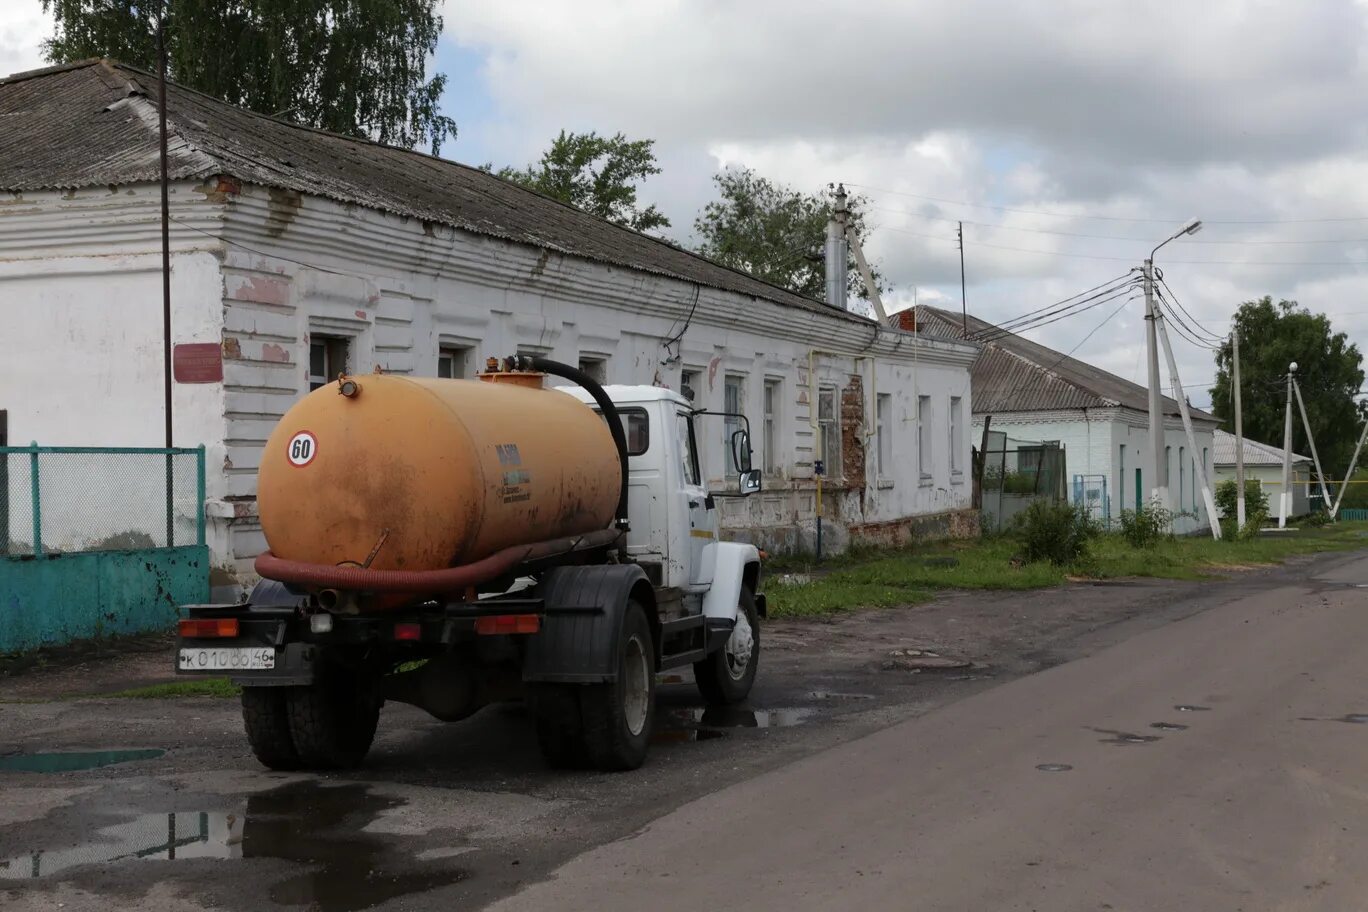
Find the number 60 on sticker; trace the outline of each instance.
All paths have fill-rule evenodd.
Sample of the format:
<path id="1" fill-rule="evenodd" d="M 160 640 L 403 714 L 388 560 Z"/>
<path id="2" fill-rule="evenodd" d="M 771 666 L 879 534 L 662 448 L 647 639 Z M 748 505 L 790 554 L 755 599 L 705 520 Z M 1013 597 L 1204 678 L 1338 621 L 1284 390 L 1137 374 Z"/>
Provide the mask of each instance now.
<path id="1" fill-rule="evenodd" d="M 307 431 L 302 431 L 295 434 L 290 440 L 287 446 L 287 458 L 292 465 L 298 467 L 306 466 L 315 458 L 317 451 L 317 442 L 313 434 Z"/>

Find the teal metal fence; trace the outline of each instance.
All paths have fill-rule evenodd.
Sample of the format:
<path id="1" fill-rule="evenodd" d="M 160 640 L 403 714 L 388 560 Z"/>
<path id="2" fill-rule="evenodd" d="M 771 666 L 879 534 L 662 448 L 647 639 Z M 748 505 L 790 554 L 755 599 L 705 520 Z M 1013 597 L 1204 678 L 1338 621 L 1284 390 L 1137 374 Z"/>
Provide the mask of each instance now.
<path id="1" fill-rule="evenodd" d="M 178 615 L 180 605 L 208 599 L 209 560 L 205 537 L 205 448 L 134 448 L 46 447 L 0 447 L 0 654 L 117 633 L 136 633 L 168 629 Z"/>
<path id="2" fill-rule="evenodd" d="M 1337 518 L 1346 521 L 1368 521 L 1368 509 L 1362 508 L 1341 508 L 1337 514 Z"/>

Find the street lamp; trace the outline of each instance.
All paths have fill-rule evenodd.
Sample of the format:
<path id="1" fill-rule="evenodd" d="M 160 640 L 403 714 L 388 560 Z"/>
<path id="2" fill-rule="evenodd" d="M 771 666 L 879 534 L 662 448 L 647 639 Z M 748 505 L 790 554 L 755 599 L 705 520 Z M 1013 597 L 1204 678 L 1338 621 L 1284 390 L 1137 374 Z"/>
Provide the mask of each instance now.
<path id="1" fill-rule="evenodd" d="M 1162 506 L 1168 506 L 1168 484 L 1161 396 L 1154 291 L 1153 260 L 1158 251 L 1168 243 L 1181 237 L 1193 235 L 1201 229 L 1203 223 L 1194 217 L 1186 223 L 1175 233 L 1157 245 L 1145 261 L 1143 270 L 1145 295 L 1149 376 L 1149 423 L 1154 462 L 1154 482 L 1152 486 L 1152 499 Z"/>

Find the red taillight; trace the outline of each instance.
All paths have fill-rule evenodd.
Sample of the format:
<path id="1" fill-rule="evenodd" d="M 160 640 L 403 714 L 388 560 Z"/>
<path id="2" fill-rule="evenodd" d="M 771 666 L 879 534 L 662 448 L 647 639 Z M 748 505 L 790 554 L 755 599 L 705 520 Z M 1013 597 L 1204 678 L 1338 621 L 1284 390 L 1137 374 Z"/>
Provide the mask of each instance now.
<path id="1" fill-rule="evenodd" d="M 540 628 L 540 616 L 533 614 L 511 614 L 476 618 L 475 629 L 477 634 L 485 635 L 536 634 Z"/>
<path id="2" fill-rule="evenodd" d="M 394 627 L 394 639 L 397 641 L 416 641 L 421 639 L 422 629 L 420 624 L 416 623 L 397 623 Z"/>
<path id="3" fill-rule="evenodd" d="M 183 619 L 178 622 L 178 631 L 180 636 L 184 638 L 233 638 L 239 636 L 239 621 L 234 617 L 224 619 Z"/>

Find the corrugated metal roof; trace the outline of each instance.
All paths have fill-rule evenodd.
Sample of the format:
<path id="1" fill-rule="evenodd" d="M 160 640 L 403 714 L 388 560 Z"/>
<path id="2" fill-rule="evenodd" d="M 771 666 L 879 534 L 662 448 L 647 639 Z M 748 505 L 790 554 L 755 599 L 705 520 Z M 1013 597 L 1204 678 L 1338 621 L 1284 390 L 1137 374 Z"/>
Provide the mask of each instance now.
<path id="1" fill-rule="evenodd" d="M 1281 465 L 1284 451 L 1280 448 L 1245 438 L 1244 443 L 1244 462 L 1248 465 Z M 1236 461 L 1236 436 L 1218 428 L 1214 433 L 1214 466 L 1233 466 Z M 1290 458 L 1294 464 L 1311 462 L 1311 458 L 1293 453 Z"/>
<path id="2" fill-rule="evenodd" d="M 971 370 L 974 412 L 983 414 L 1122 406 L 1148 413 L 1148 393 L 1145 387 L 1012 333 L 1003 334 L 993 325 L 969 314 L 967 320 L 970 337 L 992 331 L 999 333 L 983 344 L 982 352 Z M 945 338 L 962 338 L 965 319 L 962 315 L 921 305 L 918 309 L 919 330 L 927 334 Z M 1166 396 L 1163 400 L 1164 414 L 1179 415 L 1178 401 Z M 1189 412 L 1194 419 L 1216 421 L 1215 416 L 1191 406 Z"/>
<path id="3" fill-rule="evenodd" d="M 480 170 L 429 155 L 297 126 L 239 108 L 174 84 L 168 87 L 169 171 L 175 180 L 227 175 L 245 182 L 318 196 L 424 220 L 618 266 L 650 272 L 861 323 L 869 321 L 715 263 L 662 240 L 623 228 Z M 15 75 L 0 81 L 0 188 L 13 191 L 62 189 L 152 181 L 158 178 L 156 79 L 149 74 L 105 59 Z"/>

